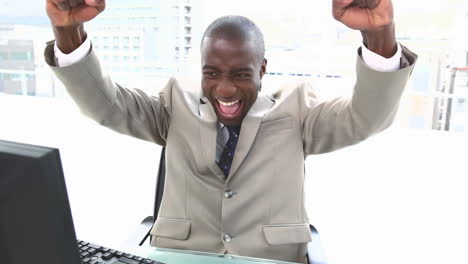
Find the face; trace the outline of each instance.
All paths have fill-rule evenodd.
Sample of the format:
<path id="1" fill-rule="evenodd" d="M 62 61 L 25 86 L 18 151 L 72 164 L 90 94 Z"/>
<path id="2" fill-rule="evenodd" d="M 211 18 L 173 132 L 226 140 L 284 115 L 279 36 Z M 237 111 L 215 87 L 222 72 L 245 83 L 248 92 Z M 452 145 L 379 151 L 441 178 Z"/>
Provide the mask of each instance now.
<path id="1" fill-rule="evenodd" d="M 219 121 L 228 126 L 237 126 L 241 124 L 243 119 L 256 99 L 261 85 L 261 80 L 266 71 L 266 60 L 259 60 L 256 49 L 252 41 L 236 41 L 213 38 L 205 38 L 202 47 L 202 87 L 204 95 L 208 98 L 214 109 Z"/>

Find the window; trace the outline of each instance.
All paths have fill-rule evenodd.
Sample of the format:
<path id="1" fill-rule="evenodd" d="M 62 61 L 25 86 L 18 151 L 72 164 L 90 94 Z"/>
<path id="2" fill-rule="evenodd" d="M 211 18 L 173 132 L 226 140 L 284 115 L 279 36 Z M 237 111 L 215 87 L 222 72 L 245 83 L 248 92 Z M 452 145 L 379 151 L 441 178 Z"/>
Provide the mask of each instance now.
<path id="1" fill-rule="evenodd" d="M 460 125 L 456 126 L 454 130 L 457 132 L 464 132 L 465 131 L 465 127 L 463 125 Z"/>
<path id="2" fill-rule="evenodd" d="M 10 59 L 13 60 L 27 60 L 31 58 L 30 53 L 26 52 L 11 52 L 10 55 Z"/>
<path id="3" fill-rule="evenodd" d="M 455 107 L 455 111 L 458 112 L 463 112 L 467 114 L 468 116 L 468 106 L 467 99 L 465 98 L 458 98 L 456 101 Z"/>
<path id="4" fill-rule="evenodd" d="M 304 204 L 309 212 L 309 219 L 319 230 L 326 243 L 325 250 L 334 263 L 346 263 L 351 259 L 358 259 L 364 263 L 372 263 L 385 256 L 385 262 L 434 263 L 468 263 L 465 247 L 468 234 L 468 214 L 464 209 L 468 200 L 466 159 L 468 150 L 468 72 L 462 71 L 452 80 L 454 67 L 464 68 L 468 66 L 467 20 L 467 0 L 425 1 L 393 0 L 397 40 L 419 55 L 418 62 L 404 91 L 392 126 L 357 145 L 327 154 L 310 156 L 306 159 Z M 331 1 L 310 1 L 196 0 L 192 1 L 154 0 L 131 1 L 113 0 L 99 17 L 85 26 L 106 73 L 119 85 L 130 88 L 137 87 L 155 96 L 172 75 L 198 77 L 200 66 L 199 45 L 203 31 L 210 22 L 222 15 L 242 14 L 256 22 L 265 35 L 268 74 L 262 77 L 262 92 L 269 93 L 284 83 L 304 80 L 313 84 L 319 100 L 350 95 L 354 88 L 357 49 L 361 43 L 361 35 L 334 21 L 331 15 Z M 85 241 L 120 241 L 123 233 L 114 231 L 134 228 L 129 223 L 140 219 L 124 219 L 118 211 L 104 210 L 106 214 L 92 216 L 85 208 L 81 194 L 86 191 L 97 204 L 132 204 L 125 217 L 140 216 L 142 211 L 151 212 L 153 184 L 159 149 L 152 144 L 120 135 L 103 128 L 80 113 L 65 87 L 54 75 L 43 59 L 45 43 L 54 37 L 44 10 L 44 1 L 22 1 L 0 0 L 0 138 L 60 147 L 69 186 L 77 229 Z M 142 191 L 121 198 L 122 186 L 130 186 Z M 89 223 L 101 227 L 108 236 L 104 238 Z M 444 243 L 434 243 L 434 226 L 438 237 Z M 109 181 L 114 185 L 106 190 L 95 186 L 106 186 Z M 356 249 L 355 244 L 366 249 L 366 255 Z M 108 218 L 117 219 L 114 223 L 108 224 Z M 452 94 L 449 86 L 454 83 Z"/>
<path id="5" fill-rule="evenodd" d="M 8 60 L 9 57 L 7 52 L 0 52 L 0 59 L 3 60 Z"/>

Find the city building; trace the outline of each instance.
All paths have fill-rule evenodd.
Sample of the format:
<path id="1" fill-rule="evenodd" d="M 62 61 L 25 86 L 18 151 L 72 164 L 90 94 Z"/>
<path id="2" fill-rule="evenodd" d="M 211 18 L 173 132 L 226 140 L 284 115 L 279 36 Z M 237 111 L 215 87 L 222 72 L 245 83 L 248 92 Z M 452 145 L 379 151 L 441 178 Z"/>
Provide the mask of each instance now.
<path id="1" fill-rule="evenodd" d="M 147 88 L 151 84 L 164 80 L 187 67 L 188 59 L 194 45 L 194 33 L 202 30 L 196 27 L 196 20 L 193 15 L 195 7 L 191 0 L 172 0 L 168 1 L 154 0 L 139 0 L 133 1 L 115 0 L 108 2 L 106 10 L 95 19 L 86 25 L 86 29 L 90 36 L 94 47 L 104 66 L 117 82 L 125 86 Z"/>
<path id="2" fill-rule="evenodd" d="M 43 58 L 43 53 L 46 41 L 53 39 L 49 24 L 46 26 L 39 21 L 29 20 L 29 22 L 24 24 L 0 23 L 0 92 L 12 94 L 36 96 L 57 96 L 57 84 L 52 77 L 46 64 Z M 64 93 L 63 89 L 59 94 Z"/>
<path id="3" fill-rule="evenodd" d="M 454 33 L 451 37 L 451 42 L 450 51 L 439 68 L 439 84 L 437 88 L 437 96 L 434 103 L 433 129 L 445 131 L 460 132 L 468 132 L 468 40 L 465 34 L 459 34 L 468 27 L 468 4 L 466 8 L 461 10 L 460 16 L 456 20 Z"/>
<path id="4" fill-rule="evenodd" d="M 36 91 L 36 78 L 34 70 L 34 49 L 32 40 L 9 40 L 4 42 L 0 42 L 0 92 L 11 94 L 35 95 Z"/>

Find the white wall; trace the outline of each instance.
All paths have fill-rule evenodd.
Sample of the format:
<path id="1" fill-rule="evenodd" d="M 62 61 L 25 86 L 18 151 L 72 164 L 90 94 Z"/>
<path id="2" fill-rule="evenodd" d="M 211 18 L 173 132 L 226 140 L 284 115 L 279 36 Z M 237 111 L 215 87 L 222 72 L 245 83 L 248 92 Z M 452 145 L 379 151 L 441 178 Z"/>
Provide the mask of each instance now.
<path id="1" fill-rule="evenodd" d="M 307 203 L 311 222 L 319 230 L 326 253 L 331 263 L 468 263 L 468 239 L 467 184 L 468 169 L 467 165 L 468 142 L 467 135 L 432 132 L 418 132 L 391 129 L 360 144 L 330 154 L 311 156 L 307 158 Z M 80 238 L 110 246 L 118 246 L 125 241 L 128 233 L 144 216 L 152 214 L 155 182 L 160 148 L 156 145 L 117 134 L 99 126 L 82 116 L 71 101 L 0 95 L 0 139 L 24 142 L 60 148 L 77 233 Z"/>
<path id="2" fill-rule="evenodd" d="M 160 147 L 156 145 L 115 133 L 94 123 L 80 114 L 72 101 L 27 97 L 9 96 L 0 94 L 0 139 L 42 145 L 59 148 L 62 160 L 77 236 L 82 239 L 111 246 L 118 246 L 125 241 L 130 231 L 145 217 L 153 214 L 154 192 L 159 161 Z"/>
<path id="3" fill-rule="evenodd" d="M 401 131 L 388 131 L 358 145 L 330 154 L 309 157 L 307 162 L 308 198 L 310 213 L 310 222 L 317 227 L 321 235 L 325 249 L 331 263 L 468 263 L 468 211 L 466 210 L 468 201 L 468 171 L 466 159 L 468 151 L 468 135 L 459 135 L 436 132 Z"/>

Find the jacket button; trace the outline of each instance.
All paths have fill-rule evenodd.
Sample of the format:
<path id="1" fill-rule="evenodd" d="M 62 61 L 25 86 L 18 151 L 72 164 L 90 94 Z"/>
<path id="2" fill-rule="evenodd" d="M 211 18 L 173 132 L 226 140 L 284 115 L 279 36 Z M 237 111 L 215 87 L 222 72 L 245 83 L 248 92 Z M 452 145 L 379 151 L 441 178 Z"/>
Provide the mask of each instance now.
<path id="1" fill-rule="evenodd" d="M 224 194 L 225 198 L 229 199 L 233 197 L 234 196 L 234 192 L 230 190 L 227 191 L 226 190 Z"/>
<path id="2" fill-rule="evenodd" d="M 226 232 L 223 236 L 223 240 L 228 243 L 232 241 L 232 237 L 228 234 Z"/>

